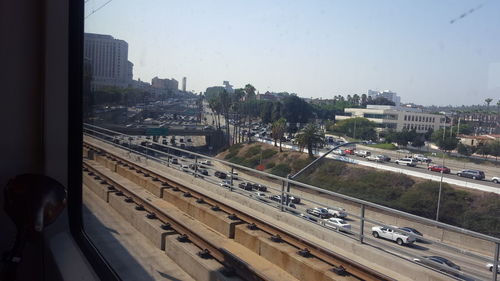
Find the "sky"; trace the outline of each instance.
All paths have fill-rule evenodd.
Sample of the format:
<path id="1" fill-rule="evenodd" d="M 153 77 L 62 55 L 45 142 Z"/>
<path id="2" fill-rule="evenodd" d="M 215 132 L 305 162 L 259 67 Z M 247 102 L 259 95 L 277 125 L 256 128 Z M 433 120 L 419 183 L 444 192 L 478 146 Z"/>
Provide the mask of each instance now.
<path id="1" fill-rule="evenodd" d="M 187 89 L 197 92 L 204 91 L 208 86 L 222 85 L 222 81 L 227 80 L 237 88 L 250 83 L 260 92 L 293 92 L 302 97 L 331 98 L 336 95 L 363 94 L 369 89 L 396 91 L 403 101 L 426 105 L 455 105 L 484 104 L 484 98 L 494 98 L 493 105 L 500 99 L 500 1 L 444 0 L 343 1 L 327 0 L 280 1 L 268 0 L 218 0 L 200 1 L 190 0 L 178 1 L 156 0 L 113 0 L 95 13 L 91 12 L 109 0 L 88 0 L 85 5 L 86 11 L 85 32 L 108 34 L 129 43 L 129 59 L 134 65 L 133 78 L 150 82 L 153 77 L 182 79 L 187 76 Z M 459 18 L 462 14 L 483 5 L 463 18 Z"/>

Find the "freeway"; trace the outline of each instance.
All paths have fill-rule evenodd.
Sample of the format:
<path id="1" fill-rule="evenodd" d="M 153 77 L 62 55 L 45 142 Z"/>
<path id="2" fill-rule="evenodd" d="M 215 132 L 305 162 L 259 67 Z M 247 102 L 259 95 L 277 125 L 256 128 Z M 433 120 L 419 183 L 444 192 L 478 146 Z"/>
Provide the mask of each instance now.
<path id="1" fill-rule="evenodd" d="M 465 255 L 456 250 L 454 250 L 432 243 L 420 243 L 407 247 L 401 247 L 392 242 L 378 239 L 370 239 L 369 243 L 382 250 L 394 253 L 407 259 L 410 259 L 424 255 L 436 255 L 443 256 L 453 261 L 462 267 L 462 272 L 469 276 L 465 279 L 471 280 L 470 276 L 473 276 L 475 280 L 488 280 L 491 275 L 486 269 L 485 264 L 489 259 L 481 253 L 476 253 L 472 256 Z M 306 214 L 305 209 L 311 207 L 319 206 L 332 207 L 344 207 L 349 214 L 349 222 L 352 226 L 352 230 L 353 234 L 342 234 L 352 236 L 355 240 L 360 228 L 360 222 L 355 215 L 360 213 L 359 207 L 354 204 L 349 204 L 342 200 L 338 200 L 332 197 L 326 197 L 319 194 L 309 193 L 303 191 L 299 193 L 300 189 L 293 189 L 291 194 L 301 196 L 302 200 L 302 204 L 297 204 L 297 212 Z M 281 194 L 281 185 L 263 178 L 241 171 L 236 171 L 240 174 L 238 180 L 234 180 L 234 186 L 243 181 L 248 181 L 263 184 L 269 187 L 267 195 Z M 220 185 L 221 180 L 213 176 L 215 171 L 228 171 L 229 167 L 224 164 L 216 162 L 213 166 L 206 167 L 210 170 L 210 176 L 205 176 L 204 179 L 213 184 Z M 246 196 L 250 196 L 256 199 L 255 195 L 251 192 L 246 192 L 241 189 L 235 188 L 234 190 Z M 192 174 L 191 170 L 182 169 L 180 165 L 174 165 L 170 164 L 168 168 L 172 168 Z M 188 158 L 180 158 L 180 164 L 188 165 L 195 161 Z M 364 230 L 369 236 L 373 224 L 369 222 L 365 224 Z M 403 226 L 410 226 L 422 230 L 423 226 L 418 223 L 411 223 Z M 279 209 L 282 206 L 269 200 L 263 200 Z M 437 242 L 439 239 L 429 236 L 423 231 L 426 238 Z M 168 157 L 163 158 L 168 164 Z"/>
<path id="2" fill-rule="evenodd" d="M 406 174 L 412 176 L 436 181 L 440 181 L 441 176 L 440 173 L 429 171 L 428 172 L 426 164 L 420 164 L 415 167 L 410 167 L 394 163 L 395 158 L 388 162 L 381 163 L 379 162 L 370 162 L 361 157 L 355 156 L 342 156 L 331 154 L 326 156 L 326 158 L 338 160 L 349 163 L 362 165 L 379 169 Z M 468 178 L 460 177 L 454 174 L 460 170 L 452 170 L 450 174 L 443 175 L 443 182 L 471 189 L 474 189 L 486 192 L 491 192 L 500 194 L 500 185 L 486 180 L 473 180 Z M 298 146 L 284 143 L 282 147 L 298 151 L 299 151 Z M 257 138 L 255 139 L 262 143 L 273 144 L 273 142 L 265 139 Z M 321 150 L 316 155 L 322 156 L 327 150 Z"/>

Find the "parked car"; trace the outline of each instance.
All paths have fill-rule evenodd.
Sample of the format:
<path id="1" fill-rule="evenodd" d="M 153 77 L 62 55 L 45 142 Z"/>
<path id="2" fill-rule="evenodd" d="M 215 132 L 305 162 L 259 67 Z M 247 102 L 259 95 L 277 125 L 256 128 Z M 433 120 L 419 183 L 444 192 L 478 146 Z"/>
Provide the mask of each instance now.
<path id="1" fill-rule="evenodd" d="M 432 159 L 429 158 L 424 156 L 425 155 L 419 154 L 414 154 L 413 157 L 413 159 L 416 159 L 417 161 L 429 163 L 432 162 Z"/>
<path id="2" fill-rule="evenodd" d="M 343 230 L 349 230 L 351 229 L 351 225 L 344 220 L 340 218 L 329 218 L 320 221 L 320 224 L 328 228 L 331 228 L 342 231 Z"/>
<path id="3" fill-rule="evenodd" d="M 500 177 L 492 177 L 492 182 L 496 183 L 500 183 Z"/>
<path id="4" fill-rule="evenodd" d="M 402 158 L 395 161 L 395 163 L 399 165 L 404 165 L 412 167 L 415 167 L 417 164 L 415 159 L 409 158 Z"/>
<path id="5" fill-rule="evenodd" d="M 334 209 L 328 208 L 327 210 L 330 215 L 335 218 L 346 218 L 347 216 L 347 214 L 343 208 L 338 208 Z"/>
<path id="6" fill-rule="evenodd" d="M 448 273 L 454 275 L 458 274 L 454 271 L 456 270 L 460 271 L 461 269 L 460 267 L 449 260 L 445 258 L 438 256 L 424 256 L 420 258 L 414 258 L 413 261 L 418 262 Z M 444 267 L 440 267 L 435 264 L 437 263 L 443 266 Z"/>
<path id="7" fill-rule="evenodd" d="M 356 156 L 363 157 L 367 157 L 371 155 L 371 152 L 370 151 L 362 150 L 358 150 L 354 151 L 354 153 Z"/>
<path id="8" fill-rule="evenodd" d="M 372 228 L 372 235 L 376 238 L 382 238 L 390 240 L 395 242 L 399 245 L 405 245 L 412 244 L 414 243 L 416 239 L 409 236 L 409 235 L 398 232 L 386 227 L 380 226 L 375 226 L 373 227 Z M 398 227 L 394 226 L 392 227 L 398 229 L 396 228 Z"/>
<path id="9" fill-rule="evenodd" d="M 217 171 L 214 173 L 215 176 L 222 179 L 226 179 L 227 178 L 227 174 L 223 172 Z"/>
<path id="10" fill-rule="evenodd" d="M 324 208 L 320 208 L 314 207 L 316 208 L 307 208 L 306 211 L 307 213 L 320 218 L 324 219 L 329 218 L 332 216 L 328 211 L 328 209 Z"/>
<path id="11" fill-rule="evenodd" d="M 471 178 L 475 180 L 481 180 L 485 179 L 485 174 L 483 171 L 475 170 L 464 170 L 457 173 L 457 175 L 461 177 Z"/>
<path id="12" fill-rule="evenodd" d="M 427 168 L 429 171 L 440 172 L 440 173 L 443 172 L 444 174 L 448 174 L 452 171 L 450 169 L 444 166 L 440 165 L 432 165 Z"/>

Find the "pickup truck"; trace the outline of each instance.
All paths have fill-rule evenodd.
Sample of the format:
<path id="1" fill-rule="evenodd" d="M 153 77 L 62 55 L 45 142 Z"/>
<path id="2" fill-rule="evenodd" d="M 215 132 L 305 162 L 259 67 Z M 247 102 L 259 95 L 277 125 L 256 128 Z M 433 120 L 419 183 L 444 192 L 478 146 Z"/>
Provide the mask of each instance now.
<path id="1" fill-rule="evenodd" d="M 375 226 L 373 227 L 372 228 L 372 235 L 376 238 L 382 238 L 390 240 L 395 242 L 399 245 L 405 245 L 412 244 L 414 243 L 416 239 L 404 234 L 382 226 Z M 398 228 L 395 226 L 393 226 L 393 228 Z"/>
<path id="2" fill-rule="evenodd" d="M 330 215 L 335 218 L 346 218 L 347 216 L 347 212 L 346 214 L 345 209 L 341 208 L 332 209 L 328 208 L 327 210 Z"/>

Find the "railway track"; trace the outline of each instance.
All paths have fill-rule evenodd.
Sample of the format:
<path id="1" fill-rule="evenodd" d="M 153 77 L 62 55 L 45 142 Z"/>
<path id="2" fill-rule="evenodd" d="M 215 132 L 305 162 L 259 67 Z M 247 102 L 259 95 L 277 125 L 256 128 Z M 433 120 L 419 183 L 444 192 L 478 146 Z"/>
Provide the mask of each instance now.
<path id="1" fill-rule="evenodd" d="M 99 162 L 114 172 L 119 171 L 133 173 L 135 177 L 127 177 L 136 183 L 144 185 L 147 181 L 147 186 L 157 186 L 160 188 L 154 194 L 161 198 L 171 197 L 168 192 L 180 194 L 185 198 L 209 206 L 211 210 L 216 211 L 234 220 L 240 221 L 245 227 L 236 226 L 235 235 L 246 231 L 257 232 L 259 237 L 266 237 L 282 247 L 295 250 L 296 256 L 291 258 L 306 259 L 310 261 L 314 261 L 311 265 L 312 271 L 322 268 L 329 268 L 324 280 L 392 280 L 391 278 L 375 271 L 345 257 L 317 245 L 312 242 L 292 234 L 287 231 L 260 219 L 253 217 L 218 200 L 201 193 L 196 190 L 148 169 L 118 155 L 88 142 L 84 142 L 84 151 L 89 155 L 93 155 L 94 160 L 87 160 L 83 162 L 84 170 L 87 174 L 92 173 L 94 177 L 98 177 L 100 182 L 105 182 L 110 185 L 126 198 L 153 216 L 178 233 L 180 237 L 187 239 L 201 249 L 204 254 L 209 255 L 230 271 L 245 280 L 267 280 L 266 276 L 260 273 L 257 268 L 252 268 L 247 262 L 219 247 L 157 206 L 144 198 L 131 191 L 124 185 L 101 171 L 91 164 L 91 161 Z M 286 271 L 290 270 L 272 258 L 265 257 L 272 263 Z M 228 238 L 238 241 L 233 232 Z"/>

